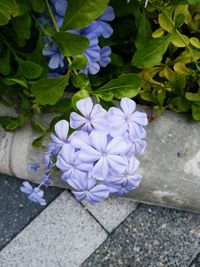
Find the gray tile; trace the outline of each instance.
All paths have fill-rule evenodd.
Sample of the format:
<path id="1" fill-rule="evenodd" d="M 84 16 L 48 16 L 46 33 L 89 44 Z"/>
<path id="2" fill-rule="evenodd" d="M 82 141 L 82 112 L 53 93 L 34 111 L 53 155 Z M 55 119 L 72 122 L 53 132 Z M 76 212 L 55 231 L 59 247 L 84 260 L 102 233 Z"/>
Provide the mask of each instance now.
<path id="1" fill-rule="evenodd" d="M 91 205 L 87 203 L 83 203 L 89 211 L 101 224 L 108 232 L 112 232 L 121 222 L 125 220 L 128 215 L 137 208 L 137 203 L 131 200 L 126 199 L 122 198 L 113 198 L 115 197 L 104 200 L 103 202 L 102 202 L 96 205 Z"/>
<path id="2" fill-rule="evenodd" d="M 110 266 L 116 267 L 120 266 L 125 267 L 188 267 L 200 250 L 200 214 L 195 214 L 169 209 L 141 205 L 138 209 L 129 216 L 108 238 L 102 245 L 81 267 L 112 267 Z"/>
<path id="3" fill-rule="evenodd" d="M 4 246 L 18 233 L 34 218 L 42 211 L 45 207 L 35 203 L 29 201 L 26 195 L 20 191 L 20 185 L 24 182 L 20 179 L 2 174 L 0 174 L 0 250 Z M 53 187 L 55 188 L 47 188 L 45 191 L 45 198 L 49 204 L 55 197 L 59 195 L 63 190 Z"/>
<path id="4" fill-rule="evenodd" d="M 19 234 L 0 252 L 0 266 L 3 267 L 55 267 L 59 266 L 64 267 L 77 267 L 98 248 L 107 237 L 107 233 L 103 229 L 85 209 L 66 190 L 53 202 Z"/>

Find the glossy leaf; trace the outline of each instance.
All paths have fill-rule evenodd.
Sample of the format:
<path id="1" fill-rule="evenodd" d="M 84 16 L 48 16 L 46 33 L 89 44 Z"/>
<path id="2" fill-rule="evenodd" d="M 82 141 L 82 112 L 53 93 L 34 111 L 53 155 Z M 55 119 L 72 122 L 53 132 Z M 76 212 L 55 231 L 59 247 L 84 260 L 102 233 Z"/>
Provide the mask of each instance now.
<path id="1" fill-rule="evenodd" d="M 106 92 L 112 92 L 112 93 L 115 97 L 119 99 L 123 97 L 127 97 L 131 98 L 137 95 L 139 92 L 141 84 L 141 80 L 139 76 L 137 74 L 131 73 L 133 74 L 126 74 L 119 76 L 119 78 L 112 80 L 94 92 L 100 93 L 99 92 L 103 93 Z"/>
<path id="2" fill-rule="evenodd" d="M 139 68 L 150 68 L 160 63 L 161 63 L 163 56 L 167 49 L 171 39 L 171 34 L 167 34 L 169 35 L 155 39 L 151 39 L 147 42 L 140 48 L 137 50 L 132 59 L 132 65 Z"/>
<path id="3" fill-rule="evenodd" d="M 82 54 L 86 49 L 89 45 L 89 40 L 85 37 L 80 35 L 67 32 L 56 32 L 52 37 L 55 42 L 59 45 L 63 55 L 68 56 L 73 56 Z"/>
<path id="4" fill-rule="evenodd" d="M 59 99 L 63 94 L 68 82 L 68 78 L 67 77 L 63 77 L 61 78 L 47 78 L 41 79 L 34 83 L 31 90 L 33 95 L 36 99 L 36 103 L 40 105 L 54 105 Z"/>
<path id="5" fill-rule="evenodd" d="M 18 58 L 17 61 L 19 65 L 19 66 L 23 73 L 26 78 L 31 79 L 35 79 L 39 77 L 40 77 L 40 76 L 42 72 L 42 67 L 39 65 L 35 63 L 30 61 L 26 61 Z"/>
<path id="6" fill-rule="evenodd" d="M 186 99 L 187 99 L 193 102 L 200 102 L 200 93 L 193 93 L 187 92 L 185 95 Z"/>
<path id="7" fill-rule="evenodd" d="M 80 29 L 85 27 L 88 25 L 103 13 L 107 6 L 109 2 L 109 0 L 92 0 L 94 1 L 88 0 L 68 0 L 68 4 L 62 27 L 62 30 Z"/>

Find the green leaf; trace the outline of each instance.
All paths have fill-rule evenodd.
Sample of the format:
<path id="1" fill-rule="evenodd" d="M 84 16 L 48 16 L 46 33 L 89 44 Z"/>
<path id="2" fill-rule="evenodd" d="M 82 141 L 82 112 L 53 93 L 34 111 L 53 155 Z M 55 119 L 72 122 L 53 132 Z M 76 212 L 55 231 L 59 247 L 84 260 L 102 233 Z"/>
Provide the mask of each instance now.
<path id="1" fill-rule="evenodd" d="M 123 97 L 127 97 L 131 98 L 135 96 L 139 93 L 141 84 L 141 80 L 139 76 L 136 74 L 133 73 L 129 74 L 125 74 L 120 76 L 116 79 L 112 80 L 94 92 L 97 92 L 97 94 L 100 92 L 108 92 L 112 91 L 113 94 L 116 98 L 120 99 Z"/>
<path id="2" fill-rule="evenodd" d="M 10 86 L 15 85 L 13 84 L 18 84 L 26 88 L 28 88 L 26 81 L 27 80 L 21 80 L 14 78 L 6 78 L 5 80 L 4 78 L 4 83 Z"/>
<path id="3" fill-rule="evenodd" d="M 158 100 L 156 96 L 157 95 L 155 95 L 151 92 L 141 92 L 140 95 L 141 98 L 146 101 L 152 102 L 156 104 L 158 104 Z"/>
<path id="4" fill-rule="evenodd" d="M 76 55 L 78 56 L 75 56 L 70 67 L 71 69 L 78 70 L 86 68 L 87 64 L 87 58 L 85 56 L 81 55 Z"/>
<path id="5" fill-rule="evenodd" d="M 196 102 L 194 101 L 199 102 L 200 100 L 200 93 L 194 93 L 188 92 L 185 94 L 185 98 L 191 101 L 193 101 Z"/>
<path id="6" fill-rule="evenodd" d="M 44 105 L 54 105 L 59 99 L 63 94 L 68 82 L 68 77 L 64 76 L 66 77 L 58 78 L 49 78 L 41 79 L 35 82 L 32 87 L 31 89 L 33 96 L 35 96 L 37 104 Z"/>
<path id="7" fill-rule="evenodd" d="M 38 147 L 36 148 L 42 147 L 45 137 L 46 139 L 46 134 L 42 135 L 34 140 L 33 141 L 32 143 L 33 147 Z"/>
<path id="8" fill-rule="evenodd" d="M 31 26 L 32 20 L 30 15 L 29 14 L 25 14 L 25 15 L 17 17 L 12 20 L 13 26 L 14 29 L 19 39 L 28 39 L 30 38 L 31 30 Z"/>
<path id="9" fill-rule="evenodd" d="M 54 107 L 57 112 L 65 113 L 69 113 L 67 112 L 71 111 L 72 107 L 71 103 L 71 99 L 64 98 L 66 99 L 62 99 L 57 102 Z"/>
<path id="10" fill-rule="evenodd" d="M 40 13 L 44 10 L 45 6 L 44 2 L 40 0 L 31 0 L 31 5 L 32 3 L 33 10 L 39 13 Z"/>
<path id="11" fill-rule="evenodd" d="M 9 74 L 10 72 L 10 51 L 8 48 L 6 51 L 0 59 L 0 73 L 5 76 Z"/>
<path id="12" fill-rule="evenodd" d="M 92 22 L 103 13 L 107 6 L 109 2 L 109 0 L 92 0 L 94 1 L 88 0 L 68 0 L 68 4 L 67 9 L 61 30 L 80 29 L 84 28 Z"/>
<path id="13" fill-rule="evenodd" d="M 89 90 L 91 89 L 90 82 L 90 81 L 87 75 L 83 73 L 79 73 L 78 75 L 72 76 L 72 82 L 74 87 L 82 89 Z"/>
<path id="14" fill-rule="evenodd" d="M 89 45 L 89 40 L 85 37 L 80 35 L 67 32 L 56 32 L 52 37 L 52 38 L 59 46 L 62 52 L 65 56 L 73 56 L 82 54 L 86 49 Z"/>
<path id="15" fill-rule="evenodd" d="M 160 105 L 161 106 L 163 106 L 166 96 L 166 91 L 162 90 L 161 91 L 157 93 L 157 98 Z"/>
<path id="16" fill-rule="evenodd" d="M 171 102 L 174 108 L 178 109 L 178 111 L 183 112 L 187 112 L 189 110 L 191 106 L 191 102 L 190 102 L 184 98 L 179 96 L 180 97 L 176 97 L 171 101 L 173 102 Z"/>
<path id="17" fill-rule="evenodd" d="M 141 15 L 140 25 L 139 26 L 136 39 L 135 41 L 135 45 L 137 49 L 138 49 L 144 45 L 144 43 L 146 43 L 151 37 L 152 32 L 151 29 L 151 25 L 146 15 L 145 10 Z"/>
<path id="18" fill-rule="evenodd" d="M 132 59 L 132 65 L 139 68 L 150 68 L 160 63 L 161 63 L 163 56 L 167 49 L 170 42 L 171 36 L 171 34 L 166 35 L 166 36 L 154 39 L 151 39 L 147 42 L 141 47 L 137 50 Z"/>
<path id="19" fill-rule="evenodd" d="M 1 0 L 0 3 L 0 26 L 7 24 L 8 22 L 11 18 L 12 17 L 14 17 L 18 15 L 19 11 L 18 5 L 17 5 L 15 0 Z"/>
<path id="20" fill-rule="evenodd" d="M 10 16 L 7 14 L 5 14 L 7 13 L 1 10 L 0 11 L 0 26 L 6 25 L 9 21 L 10 20 Z"/>
<path id="21" fill-rule="evenodd" d="M 33 117 L 32 116 L 30 122 L 31 120 L 31 125 L 34 131 L 35 131 L 42 134 L 46 133 L 46 130 L 44 126 L 38 121 Z"/>
<path id="22" fill-rule="evenodd" d="M 18 117 L 14 117 L 4 116 L 0 116 L 0 122 L 1 126 L 5 129 L 3 130 L 9 131 L 13 131 L 17 129 L 18 128 L 22 127 L 24 125 L 25 119 L 23 115 L 22 114 Z"/>
<path id="23" fill-rule="evenodd" d="M 192 104 L 192 115 L 194 119 L 194 120 L 199 121 L 200 121 L 200 105 L 198 105 Z"/>
<path id="24" fill-rule="evenodd" d="M 112 53 L 111 56 L 111 64 L 117 67 L 122 67 L 124 64 L 123 58 L 119 55 L 114 53 Z"/>
<path id="25" fill-rule="evenodd" d="M 85 98 L 89 96 L 88 92 L 85 90 L 83 89 L 79 91 L 73 95 L 72 100 L 72 105 L 75 110 L 77 110 L 76 104 L 78 100 L 79 101 L 81 99 Z"/>
<path id="26" fill-rule="evenodd" d="M 114 96 L 112 92 L 105 92 L 103 93 L 95 94 L 96 97 L 101 99 L 107 102 L 113 101 L 112 100 Z"/>
<path id="27" fill-rule="evenodd" d="M 18 57 L 17 61 L 25 77 L 29 79 L 34 79 L 38 78 L 41 74 L 43 69 L 42 68 L 41 66 L 37 64 L 30 61 L 26 61 L 19 58 Z"/>
<path id="28" fill-rule="evenodd" d="M 179 28 L 180 27 L 184 24 L 185 20 L 185 15 L 183 14 L 179 14 L 176 16 L 175 23 L 175 28 Z"/>

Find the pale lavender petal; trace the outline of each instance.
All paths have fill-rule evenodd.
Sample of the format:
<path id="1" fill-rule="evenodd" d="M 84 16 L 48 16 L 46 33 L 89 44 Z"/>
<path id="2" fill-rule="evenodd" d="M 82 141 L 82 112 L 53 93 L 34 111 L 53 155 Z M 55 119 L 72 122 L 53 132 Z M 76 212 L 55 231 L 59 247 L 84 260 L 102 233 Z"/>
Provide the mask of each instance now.
<path id="1" fill-rule="evenodd" d="M 134 157 L 133 157 L 129 160 L 129 164 L 127 169 L 127 173 L 130 174 L 134 174 L 138 168 L 140 164 L 140 162 Z"/>
<path id="2" fill-rule="evenodd" d="M 65 120 L 62 120 L 58 122 L 55 125 L 55 131 L 59 139 L 65 142 L 67 142 L 68 134 L 69 127 L 69 123 Z"/>
<path id="3" fill-rule="evenodd" d="M 80 128 L 82 126 L 87 122 L 87 119 L 80 115 L 75 112 L 72 112 L 70 115 L 70 127 L 74 129 Z"/>
<path id="4" fill-rule="evenodd" d="M 89 137 L 90 137 L 90 141 L 92 146 L 98 151 L 100 152 L 104 152 L 106 151 L 107 141 L 107 134 L 105 132 L 99 131 L 92 131 Z"/>
<path id="5" fill-rule="evenodd" d="M 135 102 L 134 101 L 130 99 L 125 97 L 126 98 L 122 98 L 120 104 L 121 107 L 125 115 L 129 117 L 130 116 L 132 115 L 135 110 L 136 106 Z"/>
<path id="6" fill-rule="evenodd" d="M 109 193 L 109 192 L 108 188 L 104 185 L 102 184 L 100 184 L 96 186 L 91 189 L 90 188 L 90 193 L 93 195 L 103 198 L 104 198 L 108 197 Z"/>
<path id="7" fill-rule="evenodd" d="M 70 169 L 71 165 L 64 160 L 59 154 L 57 157 L 56 166 L 63 172 Z"/>
<path id="8" fill-rule="evenodd" d="M 75 132 L 71 135 L 70 140 L 71 144 L 76 148 L 80 148 L 86 146 L 84 145 L 89 145 L 90 143 L 89 137 L 88 133 L 87 133 L 83 131 L 77 131 Z"/>
<path id="9" fill-rule="evenodd" d="M 20 190 L 25 193 L 27 194 L 31 194 L 33 192 L 33 188 L 29 182 L 27 181 L 26 181 L 21 184 L 24 185 L 20 187 Z"/>
<path id="10" fill-rule="evenodd" d="M 111 155 L 107 156 L 108 163 L 111 169 L 116 173 L 123 173 L 127 166 L 128 165 L 127 158 L 117 155 Z"/>
<path id="11" fill-rule="evenodd" d="M 139 125 L 146 126 L 148 123 L 148 121 L 146 113 L 142 112 L 140 112 L 136 111 L 130 118 L 130 120 L 135 122 L 139 124 Z"/>
<path id="12" fill-rule="evenodd" d="M 98 180 L 103 180 L 108 176 L 109 170 L 108 162 L 106 158 L 101 158 L 95 165 L 91 172 L 92 176 Z"/>
<path id="13" fill-rule="evenodd" d="M 111 107 L 108 111 L 108 121 L 109 119 L 112 123 L 112 116 L 118 116 L 124 118 L 124 114 L 120 109 L 115 107 Z"/>
<path id="14" fill-rule="evenodd" d="M 87 118 L 89 117 L 93 107 L 93 105 L 92 101 L 90 97 L 87 97 L 87 98 L 79 100 L 76 105 L 79 111 Z"/>
<path id="15" fill-rule="evenodd" d="M 134 141 L 135 140 L 140 139 L 144 138 L 142 137 L 145 136 L 146 132 L 143 127 L 135 122 L 130 122 L 129 124 L 129 128 L 128 126 L 129 131 L 130 139 Z"/>
<path id="16" fill-rule="evenodd" d="M 74 164 L 75 158 L 76 160 L 75 148 L 70 144 L 64 144 L 60 152 L 59 153 L 60 156 L 69 164 Z"/>
<path id="17" fill-rule="evenodd" d="M 83 178 L 72 179 L 68 179 L 67 181 L 70 186 L 79 191 L 83 191 L 87 190 L 87 180 L 84 176 Z"/>
<path id="18" fill-rule="evenodd" d="M 125 154 L 128 148 L 127 144 L 124 139 L 125 138 L 119 137 L 114 137 L 110 142 L 107 147 L 106 150 L 107 153 L 110 154 Z"/>
<path id="19" fill-rule="evenodd" d="M 80 201 L 84 200 L 86 197 L 86 192 L 84 191 L 80 192 L 72 191 L 72 192 L 77 200 Z"/>
<path id="20" fill-rule="evenodd" d="M 97 161 L 100 157 L 101 159 L 101 153 L 96 150 L 90 146 L 89 145 L 85 145 L 83 148 L 83 149 L 80 150 L 79 155 L 80 160 L 82 160 L 84 162 L 92 162 Z"/>

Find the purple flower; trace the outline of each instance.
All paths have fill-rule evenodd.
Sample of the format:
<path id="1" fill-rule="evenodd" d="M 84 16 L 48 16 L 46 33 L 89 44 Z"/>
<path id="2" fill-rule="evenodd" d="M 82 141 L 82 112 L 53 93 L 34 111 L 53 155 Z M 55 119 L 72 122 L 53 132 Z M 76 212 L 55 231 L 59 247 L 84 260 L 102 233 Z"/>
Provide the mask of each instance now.
<path id="1" fill-rule="evenodd" d="M 24 183 L 23 181 L 23 186 L 20 187 L 20 190 L 29 196 L 27 197 L 34 202 L 39 203 L 41 205 L 46 205 L 46 201 L 43 198 L 44 192 L 38 187 L 37 187 L 33 189 L 33 188 L 29 182 L 25 181 Z"/>
<path id="2" fill-rule="evenodd" d="M 127 169 L 121 175 L 111 174 L 110 177 L 109 175 L 105 181 L 106 186 L 109 188 L 110 193 L 123 194 L 127 193 L 136 189 L 141 181 L 142 177 L 141 175 L 137 175 L 136 172 L 139 166 L 139 161 L 134 157 L 132 157 L 129 161 Z"/>
<path id="3" fill-rule="evenodd" d="M 120 103 L 121 109 L 114 107 L 110 108 L 108 112 L 108 119 L 110 123 L 110 132 L 111 136 L 124 136 L 125 133 L 128 132 L 132 138 L 143 138 L 144 135 L 145 137 L 145 131 L 143 127 L 143 126 L 147 125 L 148 122 L 146 113 L 135 111 L 136 105 L 134 101 L 128 98 L 122 98 Z"/>
<path id="4" fill-rule="evenodd" d="M 107 120 L 106 122 L 107 115 L 107 111 L 103 109 L 101 105 L 97 104 L 93 105 L 91 98 L 88 97 L 86 98 L 78 101 L 76 105 L 78 110 L 80 111 L 82 115 L 80 115 L 76 112 L 72 112 L 70 116 L 70 127 L 74 129 L 80 128 L 85 131 L 90 132 L 94 129 L 98 130 L 107 131 Z"/>
<path id="5" fill-rule="evenodd" d="M 97 22 L 101 30 L 100 29 L 101 35 L 105 38 L 107 38 L 111 36 L 113 32 L 113 29 L 112 28 L 107 22 L 114 20 L 115 17 L 113 9 L 111 6 L 108 6 L 104 13 L 98 18 L 97 18 L 96 22 Z"/>
<path id="6" fill-rule="evenodd" d="M 109 195 L 109 191 L 107 187 L 105 185 L 101 184 L 96 185 L 96 179 L 92 178 L 93 177 L 89 177 L 85 179 L 83 179 L 79 178 L 71 180 L 68 181 L 69 185 L 78 191 L 72 191 L 76 198 L 76 199 L 80 201 L 85 200 L 89 202 L 90 204 L 94 204 L 100 202 Z"/>
<path id="7" fill-rule="evenodd" d="M 106 67 L 111 61 L 110 54 L 111 56 L 111 48 L 109 46 L 105 46 L 101 49 L 100 54 L 100 58 L 98 62 L 98 64 L 102 67 Z"/>
<path id="8" fill-rule="evenodd" d="M 76 152 L 74 147 L 70 144 L 65 144 L 62 148 L 57 157 L 57 159 L 56 166 L 63 172 L 62 179 L 66 181 L 69 179 L 76 179 L 80 177 L 83 179 L 85 179 L 86 175 L 86 171 L 87 173 L 93 166 L 93 164 L 91 163 L 82 162 L 78 156 L 79 152 L 80 151 Z"/>
<path id="9" fill-rule="evenodd" d="M 109 141 L 105 132 L 97 131 L 92 131 L 90 135 L 90 145 L 86 145 L 82 147 L 79 153 L 79 158 L 84 162 L 96 163 L 95 164 L 91 172 L 91 175 L 98 180 L 105 180 L 111 170 L 116 173 L 122 173 L 125 169 L 127 165 L 127 160 L 125 156 L 127 149 L 127 145 L 122 137 L 116 137 Z"/>
<path id="10" fill-rule="evenodd" d="M 55 131 L 56 135 L 52 134 L 51 133 L 51 138 L 54 143 L 55 144 L 60 147 L 64 144 L 68 143 L 68 138 L 69 124 L 66 120 L 62 120 L 58 122 L 55 125 Z"/>
<path id="11" fill-rule="evenodd" d="M 52 42 L 47 44 L 46 45 L 44 49 L 43 47 L 42 53 L 43 55 L 48 57 L 49 58 L 48 65 L 50 69 L 56 69 L 60 67 L 61 68 L 65 67 L 64 66 L 64 57 L 60 52 L 59 46 L 56 44 Z"/>
<path id="12" fill-rule="evenodd" d="M 31 171 L 35 172 L 40 168 L 40 164 L 36 163 L 30 163 L 29 162 L 28 167 Z"/>
<path id="13" fill-rule="evenodd" d="M 129 147 L 128 151 L 127 152 L 127 156 L 130 157 L 133 155 L 142 155 L 144 152 L 146 148 L 146 141 L 140 138 L 136 138 L 132 136 L 128 133 L 126 133 L 125 136 L 125 140 L 127 143 Z"/>

